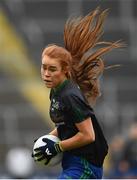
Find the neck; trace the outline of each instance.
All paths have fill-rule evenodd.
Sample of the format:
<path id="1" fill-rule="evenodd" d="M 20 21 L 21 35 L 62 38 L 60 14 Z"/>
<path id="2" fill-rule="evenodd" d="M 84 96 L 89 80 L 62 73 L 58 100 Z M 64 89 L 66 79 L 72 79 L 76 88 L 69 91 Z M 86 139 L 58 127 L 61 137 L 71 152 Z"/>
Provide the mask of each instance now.
<path id="1" fill-rule="evenodd" d="M 66 77 L 65 79 L 63 79 L 54 89 L 53 87 L 54 92 L 56 92 L 64 86 L 68 80 Z"/>

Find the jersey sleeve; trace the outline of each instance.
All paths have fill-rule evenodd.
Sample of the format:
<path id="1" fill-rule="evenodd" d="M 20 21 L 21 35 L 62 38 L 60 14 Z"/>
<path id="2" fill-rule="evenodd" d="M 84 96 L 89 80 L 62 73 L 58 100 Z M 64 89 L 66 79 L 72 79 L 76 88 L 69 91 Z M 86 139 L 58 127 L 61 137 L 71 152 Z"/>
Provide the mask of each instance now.
<path id="1" fill-rule="evenodd" d="M 65 97 L 65 107 L 69 113 L 69 115 L 71 119 L 74 123 L 78 123 L 84 121 L 86 118 L 91 117 L 92 113 L 93 115 L 93 111 L 92 109 L 86 102 L 83 97 L 79 95 L 80 96 L 78 96 L 74 94 L 71 94 Z"/>

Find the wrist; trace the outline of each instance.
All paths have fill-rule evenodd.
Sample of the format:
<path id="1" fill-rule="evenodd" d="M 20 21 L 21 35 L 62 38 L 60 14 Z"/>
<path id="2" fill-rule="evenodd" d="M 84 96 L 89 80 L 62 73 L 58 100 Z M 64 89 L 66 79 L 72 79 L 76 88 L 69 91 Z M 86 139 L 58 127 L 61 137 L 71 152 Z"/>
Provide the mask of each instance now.
<path id="1" fill-rule="evenodd" d="M 64 151 L 62 147 L 61 146 L 60 142 L 58 142 L 54 144 L 54 146 L 57 152 L 60 153 Z"/>

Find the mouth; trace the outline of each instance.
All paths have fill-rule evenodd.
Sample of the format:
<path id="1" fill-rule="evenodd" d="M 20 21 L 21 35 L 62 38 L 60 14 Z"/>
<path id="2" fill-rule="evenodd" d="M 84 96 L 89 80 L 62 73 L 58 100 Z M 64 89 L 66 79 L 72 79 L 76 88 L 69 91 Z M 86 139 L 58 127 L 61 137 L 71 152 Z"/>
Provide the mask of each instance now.
<path id="1" fill-rule="evenodd" d="M 52 81 L 48 80 L 44 80 L 45 83 L 52 83 Z"/>

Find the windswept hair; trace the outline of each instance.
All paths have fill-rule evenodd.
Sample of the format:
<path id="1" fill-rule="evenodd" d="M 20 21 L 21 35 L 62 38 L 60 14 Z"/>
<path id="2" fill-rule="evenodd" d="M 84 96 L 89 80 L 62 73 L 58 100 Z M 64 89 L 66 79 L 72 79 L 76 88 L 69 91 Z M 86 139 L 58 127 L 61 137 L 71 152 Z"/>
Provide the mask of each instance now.
<path id="1" fill-rule="evenodd" d="M 42 57 L 46 55 L 50 56 L 51 58 L 55 58 L 59 61 L 62 68 L 66 70 L 66 77 L 72 80 L 77 83 L 88 101 L 92 105 L 94 105 L 98 96 L 100 95 L 100 90 L 99 77 L 102 75 L 105 68 L 102 58 L 104 54 L 109 52 L 114 49 L 119 48 L 125 45 L 119 41 L 113 42 L 100 41 L 103 33 L 103 25 L 105 20 L 108 13 L 108 9 L 101 11 L 100 8 L 96 8 L 96 9 L 83 17 L 76 17 L 68 19 L 65 25 L 64 30 L 64 48 L 54 44 L 50 44 L 43 50 Z M 114 67 L 113 66 L 108 67 Z"/>
<path id="2" fill-rule="evenodd" d="M 70 18 L 66 23 L 64 29 L 64 41 L 65 49 L 66 49 L 71 53 L 72 59 L 71 65 L 72 67 L 72 78 L 80 87 L 85 96 L 89 102 L 93 105 L 100 93 L 99 82 L 99 76 L 103 73 L 104 69 L 104 63 L 101 57 L 106 53 L 112 50 L 113 49 L 122 47 L 123 45 L 120 41 L 112 42 L 99 41 L 102 36 L 103 32 L 103 24 L 106 17 L 108 13 L 108 9 L 101 11 L 100 8 L 96 8 L 96 9 L 85 16 L 84 17 Z"/>

